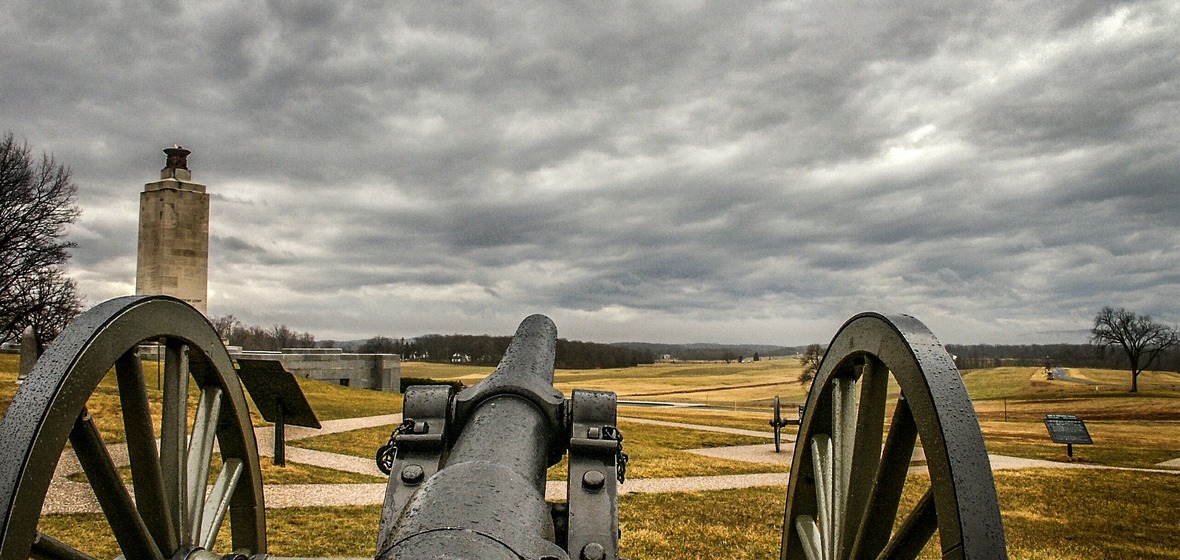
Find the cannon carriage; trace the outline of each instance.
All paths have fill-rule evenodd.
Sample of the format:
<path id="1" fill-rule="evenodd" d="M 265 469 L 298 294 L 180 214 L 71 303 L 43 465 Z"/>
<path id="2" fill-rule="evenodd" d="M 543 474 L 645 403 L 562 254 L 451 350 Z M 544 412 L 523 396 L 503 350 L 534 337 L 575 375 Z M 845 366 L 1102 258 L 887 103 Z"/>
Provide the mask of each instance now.
<path id="1" fill-rule="evenodd" d="M 92 557 L 37 529 L 55 465 L 66 454 L 77 456 L 125 559 L 266 558 L 267 528 L 257 444 L 242 388 L 228 353 L 204 316 L 179 300 L 161 295 L 105 301 L 79 317 L 47 350 L 11 403 L 0 427 L 0 559 Z M 457 394 L 446 386 L 413 387 L 406 393 L 402 424 L 377 457 L 389 474 L 380 522 L 376 530 L 376 558 L 609 559 L 619 558 L 618 485 L 624 482 L 626 461 L 613 392 L 575 390 L 568 398 L 552 386 L 556 327 L 544 315 L 525 318 L 495 373 Z M 912 558 L 934 537 L 943 558 L 990 559 L 1007 557 L 992 474 L 974 412 L 953 362 L 928 329 L 912 317 L 869 314 L 854 316 L 837 332 L 818 371 L 800 421 L 783 517 L 781 559 Z M 133 484 L 127 489 L 85 403 L 112 367 L 118 380 L 121 419 Z M 142 341 L 158 342 L 165 349 L 162 409 L 157 433 L 136 349 Z M 920 441 L 931 486 L 911 509 L 899 508 L 913 453 Z M 547 504 L 544 494 L 546 468 L 569 456 L 567 501 Z M 216 453 L 221 470 L 212 486 L 206 484 Z M 228 518 L 230 539 L 216 538 Z"/>

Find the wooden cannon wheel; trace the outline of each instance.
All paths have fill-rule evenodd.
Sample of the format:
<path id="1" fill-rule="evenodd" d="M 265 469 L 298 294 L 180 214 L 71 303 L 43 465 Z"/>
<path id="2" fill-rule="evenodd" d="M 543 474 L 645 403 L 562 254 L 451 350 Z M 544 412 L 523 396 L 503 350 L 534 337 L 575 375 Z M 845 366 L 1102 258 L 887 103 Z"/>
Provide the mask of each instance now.
<path id="1" fill-rule="evenodd" d="M 80 316 L 52 343 L 15 396 L 0 427 L 0 558 L 91 558 L 84 552 L 38 530 L 38 521 L 56 465 L 68 440 L 81 465 L 116 539 L 126 558 L 220 557 L 229 553 L 249 555 L 266 553 L 265 514 L 257 448 L 245 397 L 229 356 L 215 330 L 202 314 L 178 299 L 162 296 L 116 298 L 100 304 Z M 106 413 L 114 419 L 121 415 L 132 479 L 129 493 L 109 452 L 115 447 L 104 442 L 86 403 L 112 366 L 118 383 L 120 411 Z M 160 342 L 164 351 L 161 429 L 156 435 L 138 350 L 140 342 Z M 221 470 L 211 490 L 206 487 L 217 444 Z M 231 517 L 231 542 L 215 542 L 227 514 Z M 195 385 L 195 414 L 189 423 L 190 384 Z M 224 549 L 215 555 L 207 551 L 219 546 Z"/>
<path id="2" fill-rule="evenodd" d="M 885 316 L 871 313 L 854 316 L 836 334 L 816 375 L 796 442 L 785 510 L 781 558 L 815 560 L 891 558 L 915 558 L 937 531 L 942 558 L 1006 559 L 1005 539 L 990 464 L 974 411 L 955 365 L 941 344 L 920 321 L 908 316 Z M 919 438 L 924 451 L 931 485 L 908 511 L 899 511 L 913 452 Z M 893 411 L 885 434 L 886 411 Z"/>

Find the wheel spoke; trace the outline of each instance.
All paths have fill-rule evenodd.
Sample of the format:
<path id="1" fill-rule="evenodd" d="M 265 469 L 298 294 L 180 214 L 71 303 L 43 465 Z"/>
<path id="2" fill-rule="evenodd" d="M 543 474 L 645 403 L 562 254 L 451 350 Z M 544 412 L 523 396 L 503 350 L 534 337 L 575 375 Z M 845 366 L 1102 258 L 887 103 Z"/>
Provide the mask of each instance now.
<path id="1" fill-rule="evenodd" d="M 182 529 L 189 527 L 186 480 L 187 460 L 186 438 L 187 434 L 187 404 L 189 377 L 187 358 L 187 348 L 182 343 L 169 339 L 166 345 L 164 370 L 160 460 L 165 494 L 170 506 L 167 510 L 173 517 L 171 521 L 179 532 L 181 545 L 191 545 L 191 531 Z"/>
<path id="2" fill-rule="evenodd" d="M 156 513 L 146 516 L 144 520 L 158 547 L 165 551 L 177 550 L 176 534 L 170 516 L 157 514 L 168 510 L 158 453 L 141 362 L 134 348 L 121 356 L 115 364 L 135 497 L 137 510 Z"/>
<path id="3" fill-rule="evenodd" d="M 870 495 L 861 520 L 852 558 L 875 558 L 888 542 L 893 522 L 896 518 L 901 494 L 904 487 L 917 436 L 917 427 L 907 401 L 903 396 L 897 402 L 881 460 Z"/>
<path id="4" fill-rule="evenodd" d="M 267 550 L 265 510 L 257 448 L 247 401 L 230 356 L 206 317 L 191 306 L 169 296 L 128 296 L 99 303 L 66 326 L 37 365 L 37 371 L 15 395 L 8 409 L 8 419 L 20 417 L 21 422 L 1 422 L 0 495 L 9 505 L 0 508 L 0 559 L 45 558 L 83 560 L 94 554 L 85 538 L 61 545 L 62 535 L 36 533 L 56 478 L 51 467 L 67 452 L 76 456 L 95 496 L 103 514 L 100 519 L 123 551 L 115 558 L 146 559 L 192 555 L 197 535 L 205 543 L 220 530 L 232 534 L 222 554 L 197 554 L 220 557 L 225 553 L 263 556 Z M 91 419 L 85 405 L 105 384 L 108 374 L 118 382 L 118 411 Z M 144 366 L 137 358 L 137 349 L 144 341 L 159 342 L 160 391 L 143 375 Z M 219 445 L 225 467 L 220 484 L 210 485 L 211 458 Z M 106 441 L 118 432 L 126 435 L 126 452 Z M 188 438 L 197 404 L 201 407 L 196 438 Z M 221 390 L 204 392 L 199 404 L 193 381 L 201 388 L 213 385 Z M 193 466 L 193 500 L 189 498 L 189 465 Z M 193 516 L 208 535 L 194 529 Z M 116 466 L 111 456 L 128 458 Z M 130 475 L 120 466 L 130 464 Z"/>
<path id="5" fill-rule="evenodd" d="M 201 515 L 204 510 L 208 475 L 217 428 L 220 416 L 222 391 L 220 387 L 209 385 L 202 388 L 198 402 L 191 440 L 189 444 L 186 470 L 187 486 L 188 512 L 193 542 L 198 542 L 201 528 Z"/>
<path id="6" fill-rule="evenodd" d="M 833 448 L 831 438 L 826 434 L 815 434 L 812 438 L 810 443 L 814 474 L 816 483 L 817 510 L 821 550 L 824 554 L 824 558 L 831 558 L 833 517 L 833 506 L 832 502 L 833 490 L 832 470 Z"/>
<path id="7" fill-rule="evenodd" d="M 846 514 L 847 493 L 852 472 L 853 452 L 857 438 L 856 380 L 852 378 L 838 378 L 833 380 L 833 410 L 832 421 L 835 433 L 834 454 L 832 466 L 832 523 L 825 533 L 828 538 L 826 546 L 830 558 L 840 558 Z"/>
<path id="8" fill-rule="evenodd" d="M 93 557 L 78 550 L 71 546 L 40 532 L 37 532 L 31 547 L 30 557 L 38 560 L 95 560 Z"/>
<path id="9" fill-rule="evenodd" d="M 800 426 L 788 486 L 780 553 L 782 560 L 821 557 L 826 560 L 871 560 L 879 558 L 910 558 L 939 547 L 945 558 L 1006 558 L 1002 519 L 984 444 L 972 404 L 951 356 L 925 325 L 911 316 L 861 313 L 846 321 L 829 344 L 808 395 L 808 416 Z M 930 481 L 911 489 L 909 474 L 916 446 L 924 446 Z M 895 379 L 901 394 L 890 392 Z"/>
<path id="10" fill-rule="evenodd" d="M 932 489 L 928 489 L 913 510 L 909 513 L 901 526 L 878 558 L 896 560 L 911 560 L 917 557 L 932 537 L 938 526 L 938 518 L 934 502 Z"/>
<path id="11" fill-rule="evenodd" d="M 162 555 L 147 528 L 143 519 L 137 511 L 112 459 L 88 411 L 84 407 L 68 437 L 119 545 L 125 556 L 132 558 L 143 558 L 162 559 Z"/>
<path id="12" fill-rule="evenodd" d="M 821 534 L 814 518 L 807 515 L 801 515 L 796 518 L 795 523 L 797 534 L 799 535 L 804 554 L 810 560 L 824 560 Z"/>
<path id="13" fill-rule="evenodd" d="M 218 534 L 243 470 L 243 463 L 241 459 L 234 458 L 226 460 L 216 482 L 211 491 L 202 516 L 203 522 L 198 542 L 204 548 L 211 549 L 215 543 Z"/>
<path id="14" fill-rule="evenodd" d="M 841 534 L 842 557 L 846 557 L 852 552 L 855 545 L 856 535 L 873 487 L 873 476 L 878 470 L 881 459 L 884 420 L 888 391 L 889 371 L 874 357 L 867 357 L 860 378 L 859 401 L 856 418 L 856 439 L 850 472 L 858 475 L 850 478 L 844 516 L 845 522 Z"/>

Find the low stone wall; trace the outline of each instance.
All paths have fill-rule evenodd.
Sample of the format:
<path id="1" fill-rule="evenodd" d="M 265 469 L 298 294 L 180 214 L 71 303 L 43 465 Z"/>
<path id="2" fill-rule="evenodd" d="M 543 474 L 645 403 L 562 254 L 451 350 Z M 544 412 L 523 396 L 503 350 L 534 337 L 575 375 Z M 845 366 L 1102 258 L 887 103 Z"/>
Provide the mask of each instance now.
<path id="1" fill-rule="evenodd" d="M 253 359 L 269 359 L 281 362 L 284 368 L 293 374 L 346 386 L 393 392 L 398 392 L 400 388 L 401 368 L 399 356 L 391 354 L 345 354 L 339 349 L 301 349 L 291 348 L 278 352 L 230 351 L 233 358 L 246 357 Z"/>

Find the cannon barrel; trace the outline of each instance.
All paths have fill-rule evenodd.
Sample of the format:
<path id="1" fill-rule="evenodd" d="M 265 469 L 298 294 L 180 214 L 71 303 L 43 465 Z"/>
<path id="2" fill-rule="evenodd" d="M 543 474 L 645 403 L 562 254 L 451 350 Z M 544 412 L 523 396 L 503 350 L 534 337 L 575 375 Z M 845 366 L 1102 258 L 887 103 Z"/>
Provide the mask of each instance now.
<path id="1" fill-rule="evenodd" d="M 568 443 L 565 397 L 552 387 L 557 328 L 549 318 L 535 314 L 522 322 L 497 370 L 485 379 L 448 400 L 440 390 L 406 393 L 406 432 L 398 436 L 398 456 L 391 471 L 376 558 L 471 558 L 494 559 L 540 558 L 565 559 L 570 556 L 559 546 L 550 507 L 545 500 L 546 469 L 561 458 Z M 409 415 L 419 414 L 455 428 L 439 433 Z M 442 466 L 427 465 L 437 458 Z"/>

